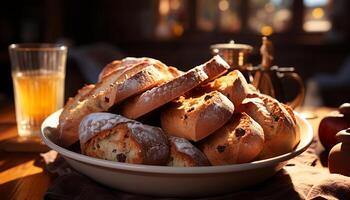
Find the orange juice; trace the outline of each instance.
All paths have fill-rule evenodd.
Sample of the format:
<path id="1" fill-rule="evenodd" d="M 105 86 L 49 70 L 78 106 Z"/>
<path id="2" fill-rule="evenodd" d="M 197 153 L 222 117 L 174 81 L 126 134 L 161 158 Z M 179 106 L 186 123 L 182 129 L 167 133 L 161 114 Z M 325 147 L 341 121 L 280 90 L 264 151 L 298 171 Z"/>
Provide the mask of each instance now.
<path id="1" fill-rule="evenodd" d="M 14 85 L 15 98 L 16 108 L 16 114 L 18 126 L 19 134 L 23 136 L 31 135 L 34 133 L 39 133 L 41 124 L 44 119 L 49 115 L 63 106 L 64 94 L 64 74 L 57 72 L 52 72 L 45 70 L 35 70 L 37 71 L 24 72 L 20 72 L 12 74 Z"/>

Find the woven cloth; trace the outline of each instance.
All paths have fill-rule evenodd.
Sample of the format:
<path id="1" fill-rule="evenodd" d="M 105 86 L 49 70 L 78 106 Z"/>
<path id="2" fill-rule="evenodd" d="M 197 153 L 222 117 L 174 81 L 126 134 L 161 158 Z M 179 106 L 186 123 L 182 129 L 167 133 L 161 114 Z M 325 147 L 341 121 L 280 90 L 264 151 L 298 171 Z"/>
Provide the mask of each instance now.
<path id="1" fill-rule="evenodd" d="M 305 152 L 291 160 L 274 176 L 262 183 L 246 189 L 221 196 L 206 198 L 197 198 L 204 199 L 257 199 L 261 200 L 268 199 L 284 200 L 291 199 L 350 199 L 350 177 L 334 174 L 330 174 L 327 169 L 320 164 L 320 160 L 316 153 L 317 142 L 315 141 Z M 72 169 L 63 158 L 58 155 L 54 150 L 42 155 L 47 164 L 47 170 L 52 173 L 57 174 L 57 177 L 49 188 L 45 195 L 45 199 L 70 199 L 81 200 L 104 199 L 139 200 L 158 199 L 163 200 L 176 198 L 163 198 L 139 195 L 140 194 L 132 194 L 125 192 L 112 189 L 99 184 Z"/>

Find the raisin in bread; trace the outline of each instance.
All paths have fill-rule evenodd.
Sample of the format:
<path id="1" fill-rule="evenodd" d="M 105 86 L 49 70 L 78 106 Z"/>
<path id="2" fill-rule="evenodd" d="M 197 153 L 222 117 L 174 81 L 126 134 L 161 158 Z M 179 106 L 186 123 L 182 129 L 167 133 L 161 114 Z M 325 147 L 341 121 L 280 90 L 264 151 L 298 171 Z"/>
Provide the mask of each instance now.
<path id="1" fill-rule="evenodd" d="M 218 91 L 211 91 L 213 92 L 206 93 L 198 97 L 190 97 L 186 98 L 182 96 L 178 99 L 170 103 L 161 113 L 161 128 L 169 135 L 186 138 L 187 140 L 198 141 L 206 137 L 214 132 L 226 123 L 231 117 L 234 111 L 234 106 L 229 99 Z"/>
<path id="2" fill-rule="evenodd" d="M 231 164 L 244 163 L 252 161 L 259 155 L 263 148 L 264 144 L 264 136 L 262 127 L 255 121 L 245 113 L 235 113 L 231 119 L 221 128 L 217 131 L 208 137 L 201 141 L 200 147 L 211 163 L 213 165 L 226 165 Z"/>
<path id="3" fill-rule="evenodd" d="M 245 112 L 256 121 L 261 125 L 264 131 L 265 141 L 264 148 L 259 157 L 262 159 L 277 156 L 292 151 L 295 146 L 299 143 L 300 139 L 300 135 L 298 126 L 293 112 L 291 108 L 279 102 L 275 99 L 269 96 L 262 94 L 256 93 L 247 97 L 237 109 L 238 111 Z"/>

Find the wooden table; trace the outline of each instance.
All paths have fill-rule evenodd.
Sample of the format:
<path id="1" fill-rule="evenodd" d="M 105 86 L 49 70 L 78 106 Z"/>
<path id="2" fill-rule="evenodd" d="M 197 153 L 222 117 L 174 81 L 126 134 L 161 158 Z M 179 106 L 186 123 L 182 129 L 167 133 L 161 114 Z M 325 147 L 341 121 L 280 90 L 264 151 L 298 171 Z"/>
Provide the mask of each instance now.
<path id="1" fill-rule="evenodd" d="M 45 172 L 44 167 L 45 165 L 39 153 L 25 153 L 5 152 L 0 150 L 0 199 L 4 200 L 7 199 L 42 199 L 44 194 L 55 177 Z M 1 109 L 0 114 L 0 142 L 3 142 L 11 138 L 17 137 L 17 131 L 15 115 L 13 106 L 8 106 Z"/>
<path id="2" fill-rule="evenodd" d="M 0 199 L 42 199 L 44 194 L 54 179 L 54 176 L 47 173 L 44 169 L 44 163 L 39 153 L 17 153 L 0 151 Z M 3 142 L 10 138 L 16 137 L 17 133 L 15 115 L 13 106 L 6 106 L 0 112 L 0 142 Z M 315 113 L 318 117 L 314 119 L 310 119 L 309 121 L 312 125 L 314 129 L 314 135 L 317 136 L 318 126 L 321 119 L 331 111 L 335 109 L 325 108 L 315 108 L 310 110 Z"/>

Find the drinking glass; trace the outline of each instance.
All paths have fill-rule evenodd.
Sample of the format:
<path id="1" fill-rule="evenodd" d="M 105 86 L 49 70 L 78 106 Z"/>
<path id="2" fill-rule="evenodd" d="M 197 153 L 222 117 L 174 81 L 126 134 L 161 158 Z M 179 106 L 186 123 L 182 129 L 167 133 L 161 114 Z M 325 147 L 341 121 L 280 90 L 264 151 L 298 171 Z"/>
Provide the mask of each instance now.
<path id="1" fill-rule="evenodd" d="M 38 136 L 40 131 L 40 127 L 43 120 L 50 114 L 63 106 L 64 96 L 64 88 L 65 70 L 67 51 L 67 47 L 63 45 L 53 44 L 13 44 L 9 46 L 9 51 L 11 62 L 11 69 L 14 88 L 15 103 L 17 127 L 19 136 Z"/>

